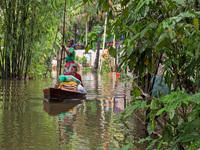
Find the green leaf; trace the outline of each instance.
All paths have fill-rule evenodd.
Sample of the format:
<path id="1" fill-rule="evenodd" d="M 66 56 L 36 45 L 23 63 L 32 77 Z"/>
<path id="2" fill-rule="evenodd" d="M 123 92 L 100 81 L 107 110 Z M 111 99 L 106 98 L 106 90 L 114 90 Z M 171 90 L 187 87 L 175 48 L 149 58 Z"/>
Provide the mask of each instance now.
<path id="1" fill-rule="evenodd" d="M 152 123 L 148 123 L 147 130 L 149 134 L 150 135 L 153 131 L 152 127 Z"/>
<path id="2" fill-rule="evenodd" d="M 195 150 L 196 148 L 195 143 L 193 143 L 189 145 L 186 150 Z"/>
<path id="3" fill-rule="evenodd" d="M 168 113 L 170 119 L 172 119 L 173 118 L 175 114 L 175 110 L 169 110 Z"/>
<path id="4" fill-rule="evenodd" d="M 199 30 L 199 20 L 196 18 L 194 18 L 194 25 L 197 30 Z"/>
<path id="5" fill-rule="evenodd" d="M 133 50 L 133 46 L 129 46 L 131 47 L 126 47 L 125 51 L 126 49 L 126 56 L 129 57 L 131 56 L 129 55 L 131 55 Z"/>
<path id="6" fill-rule="evenodd" d="M 176 59 L 172 59 L 172 61 L 174 64 L 179 65 L 179 60 Z"/>
<path id="7" fill-rule="evenodd" d="M 167 33 L 162 33 L 164 34 L 161 34 L 156 44 L 157 46 L 161 48 L 168 44 L 169 44 L 169 40 L 170 42 L 169 37 Z"/>
<path id="8" fill-rule="evenodd" d="M 182 6 L 185 7 L 186 5 L 185 1 L 181 0 L 171 0 L 177 4 Z"/>
<path id="9" fill-rule="evenodd" d="M 136 60 L 136 56 L 135 55 L 131 55 L 129 63 L 129 68 L 131 72 L 133 71 L 135 64 Z"/>
<path id="10" fill-rule="evenodd" d="M 140 38 L 143 38 L 148 30 L 149 30 L 149 26 L 147 26 L 147 27 L 143 29 L 140 33 Z"/>
<path id="11" fill-rule="evenodd" d="M 152 140 L 151 139 L 151 137 L 150 136 L 146 137 L 144 140 L 144 138 L 139 140 L 138 143 L 144 143 L 144 142 Z"/>
<path id="12" fill-rule="evenodd" d="M 199 105 L 200 103 L 200 93 L 198 93 L 192 96 L 193 103 L 194 102 Z"/>
<path id="13" fill-rule="evenodd" d="M 164 112 L 165 110 L 166 112 L 166 107 L 165 107 L 161 109 L 156 113 L 156 116 L 158 116 Z"/>
<path id="14" fill-rule="evenodd" d="M 120 149 L 121 150 L 128 150 L 130 147 L 132 143 L 131 142 L 129 143 L 125 146 Z"/>
<path id="15" fill-rule="evenodd" d="M 126 7 L 123 12 L 123 13 L 125 20 L 128 16 L 129 14 L 129 9 L 130 8 Z"/>
<path id="16" fill-rule="evenodd" d="M 85 53 L 89 53 L 88 52 L 90 48 L 88 45 L 87 45 L 85 49 Z"/>
<path id="17" fill-rule="evenodd" d="M 186 142 L 194 141 L 194 140 L 199 138 L 199 133 L 194 131 L 194 132 L 186 134 L 185 136 L 181 136 L 179 139 L 180 141 L 185 143 Z"/>
<path id="18" fill-rule="evenodd" d="M 96 46 L 97 48 L 96 43 L 97 42 L 92 42 L 92 47 L 93 51 L 96 51 Z"/>
<path id="19" fill-rule="evenodd" d="M 109 50 L 109 54 L 113 57 L 115 58 L 117 53 L 117 50 L 114 48 L 112 46 Z"/>
<path id="20" fill-rule="evenodd" d="M 198 41 L 198 45 L 196 49 L 196 55 L 195 53 L 196 57 L 196 61 L 198 59 L 199 55 L 200 47 L 200 43 Z"/>
<path id="21" fill-rule="evenodd" d="M 145 150 L 148 150 L 154 146 L 159 139 L 160 138 L 153 140 L 150 144 Z"/>
<path id="22" fill-rule="evenodd" d="M 162 133 L 162 134 L 164 141 L 169 142 L 171 142 L 173 138 L 172 129 L 168 124 L 167 127 L 166 125 Z"/>
<path id="23" fill-rule="evenodd" d="M 162 146 L 163 140 L 161 140 L 157 148 L 157 150 L 160 150 L 161 146 Z"/>
<path id="24" fill-rule="evenodd" d="M 140 90 L 137 88 L 135 88 L 130 92 L 136 97 L 140 96 Z"/>

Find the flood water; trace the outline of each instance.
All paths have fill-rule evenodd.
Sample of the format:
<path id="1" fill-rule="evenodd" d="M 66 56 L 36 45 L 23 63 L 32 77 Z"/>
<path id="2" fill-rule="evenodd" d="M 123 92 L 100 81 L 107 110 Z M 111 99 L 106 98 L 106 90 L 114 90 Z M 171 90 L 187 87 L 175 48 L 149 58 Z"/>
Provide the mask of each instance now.
<path id="1" fill-rule="evenodd" d="M 128 123 L 129 125 L 129 129 L 126 128 L 123 123 L 116 122 L 117 119 L 123 111 L 130 99 L 128 91 L 130 87 L 121 82 L 116 82 L 116 78 L 114 74 L 109 74 L 102 76 L 95 74 L 82 72 L 82 77 L 84 86 L 88 94 L 86 100 L 63 102 L 51 102 L 44 99 L 43 93 L 43 89 L 50 87 L 58 83 L 56 79 L 30 80 L 23 81 L 13 80 L 0 80 L 0 150 L 118 150 L 142 134 L 142 128 L 137 119 L 130 120 Z M 135 149 L 143 149 L 142 147 L 134 148 Z M 124 98 L 125 93 L 127 96 Z"/>

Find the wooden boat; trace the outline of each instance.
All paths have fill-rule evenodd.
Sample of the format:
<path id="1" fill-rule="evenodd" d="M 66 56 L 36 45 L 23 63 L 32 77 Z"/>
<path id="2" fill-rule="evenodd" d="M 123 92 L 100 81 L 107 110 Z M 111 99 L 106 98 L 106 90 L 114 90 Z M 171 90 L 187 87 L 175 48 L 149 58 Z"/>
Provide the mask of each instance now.
<path id="1" fill-rule="evenodd" d="M 60 89 L 56 86 L 57 87 L 45 89 L 43 90 L 44 94 L 44 97 L 49 100 L 56 100 L 61 101 L 69 99 L 69 100 L 86 99 L 86 94 L 88 93 L 83 93 L 72 91 Z"/>

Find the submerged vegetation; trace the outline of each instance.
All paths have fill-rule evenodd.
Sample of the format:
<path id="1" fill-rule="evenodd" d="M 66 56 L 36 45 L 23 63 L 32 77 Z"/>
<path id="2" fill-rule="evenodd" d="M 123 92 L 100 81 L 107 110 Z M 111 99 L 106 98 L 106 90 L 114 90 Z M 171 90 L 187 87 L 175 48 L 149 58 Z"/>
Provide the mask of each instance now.
<path id="1" fill-rule="evenodd" d="M 200 2 L 196 0 L 121 0 L 67 0 L 66 19 L 66 29 L 63 31 L 63 12 L 65 0 L 48 1 L 6 0 L 0 4 L 0 19 L 3 23 L 0 26 L 0 78 L 15 78 L 19 79 L 24 78 L 45 75 L 48 69 L 49 63 L 59 49 L 64 34 L 67 40 L 74 39 L 74 43 L 83 42 L 86 46 L 86 54 L 90 48 L 97 52 L 94 69 L 98 71 L 100 64 L 103 73 L 114 71 L 121 71 L 125 73 L 119 78 L 125 79 L 132 83 L 133 87 L 130 91 L 133 96 L 134 104 L 127 107 L 119 121 L 124 121 L 138 111 L 145 116 L 143 121 L 147 132 L 147 138 L 137 141 L 141 143 L 148 140 L 150 149 L 154 144 L 157 144 L 157 149 L 196 149 L 200 147 L 199 119 L 200 109 L 200 96 L 199 92 L 200 88 L 200 44 L 199 40 L 200 34 L 199 27 L 200 11 Z M 153 93 L 159 75 L 162 81 L 162 85 L 167 87 L 167 95 L 161 92 L 155 96 Z M 117 39 L 121 39 L 122 36 L 124 40 L 118 43 L 120 44 L 107 47 L 105 41 L 109 41 Z M 109 55 L 100 56 L 99 52 L 100 48 L 109 48 Z M 84 57 L 80 58 L 76 57 L 76 60 L 87 67 L 87 61 Z M 130 143 L 122 149 L 128 149 L 135 144 Z M 124 75 L 129 72 L 131 76 Z M 140 95 L 142 99 L 137 99 Z"/>

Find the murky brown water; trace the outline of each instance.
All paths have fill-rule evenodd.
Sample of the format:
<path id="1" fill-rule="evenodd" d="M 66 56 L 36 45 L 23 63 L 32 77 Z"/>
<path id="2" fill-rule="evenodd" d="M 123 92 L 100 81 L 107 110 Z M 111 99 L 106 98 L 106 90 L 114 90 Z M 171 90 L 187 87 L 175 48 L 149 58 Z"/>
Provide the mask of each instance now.
<path id="1" fill-rule="evenodd" d="M 0 149 L 3 150 L 52 150 L 114 150 L 119 149 L 128 143 L 133 141 L 135 135 L 141 134 L 141 127 L 136 120 L 129 121 L 130 128 L 129 130 L 125 128 L 123 124 L 115 122 L 116 118 L 121 114 L 126 106 L 127 102 L 123 97 L 126 92 L 126 95 L 129 87 L 125 87 L 123 83 L 119 82 L 117 84 L 112 74 L 101 76 L 96 74 L 84 73 L 82 75 L 84 85 L 87 91 L 87 99 L 78 101 L 55 103 L 57 102 L 50 102 L 43 99 L 43 89 L 50 87 L 56 84 L 56 79 L 40 80 L 20 81 L 0 80 Z M 130 100 L 128 96 L 126 100 Z"/>

